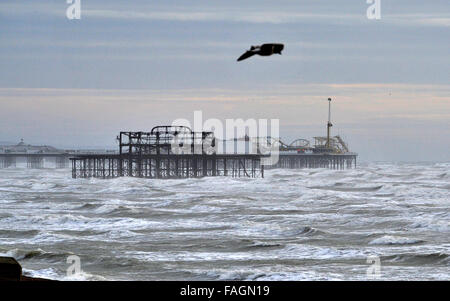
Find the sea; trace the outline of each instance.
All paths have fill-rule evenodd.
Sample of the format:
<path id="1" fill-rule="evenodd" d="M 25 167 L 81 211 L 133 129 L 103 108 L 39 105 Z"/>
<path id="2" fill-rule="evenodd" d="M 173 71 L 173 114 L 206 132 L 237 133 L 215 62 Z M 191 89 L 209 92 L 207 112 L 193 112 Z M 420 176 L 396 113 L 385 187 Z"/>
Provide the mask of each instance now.
<path id="1" fill-rule="evenodd" d="M 356 169 L 340 170 L 316 169 L 267 169 L 264 178 L 246 178 L 214 177 L 162 180 L 123 177 L 114 179 L 72 179 L 70 169 L 28 169 L 19 167 L 0 170 L 0 255 L 15 257 L 22 266 L 25 275 L 60 280 L 264 280 L 272 281 L 301 280 L 450 280 L 450 163 L 412 163 L 375 162 L 359 164 Z"/>

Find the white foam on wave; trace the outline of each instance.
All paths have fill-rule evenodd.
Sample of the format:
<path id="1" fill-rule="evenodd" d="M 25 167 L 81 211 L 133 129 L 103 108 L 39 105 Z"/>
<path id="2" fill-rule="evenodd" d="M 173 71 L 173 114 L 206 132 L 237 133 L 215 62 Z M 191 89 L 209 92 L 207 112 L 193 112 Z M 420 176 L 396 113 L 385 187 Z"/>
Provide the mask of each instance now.
<path id="1" fill-rule="evenodd" d="M 4 253 L 1 253 L 0 251 L 0 256 L 11 257 L 15 258 L 17 260 L 21 259 L 26 254 L 24 253 L 20 255 L 19 254 L 20 250 L 16 248 L 14 249 L 9 250 Z"/>
<path id="2" fill-rule="evenodd" d="M 405 245 L 421 243 L 423 242 L 423 240 L 411 238 L 397 236 L 385 235 L 385 236 L 378 238 L 375 239 L 369 242 L 370 245 Z"/>
<path id="3" fill-rule="evenodd" d="M 70 239 L 74 239 L 71 236 L 62 234 L 57 234 L 46 232 L 41 232 L 39 233 L 33 237 L 29 238 L 17 238 L 13 240 L 6 240 L 2 241 L 2 244 L 6 245 L 27 244 L 51 244 L 64 241 Z"/>
<path id="4" fill-rule="evenodd" d="M 411 228 L 426 231 L 433 231 L 438 232 L 447 233 L 447 236 L 450 232 L 450 221 L 449 219 L 429 218 L 427 219 L 420 219 L 415 221 L 411 223 Z"/>
<path id="5" fill-rule="evenodd" d="M 167 223 L 136 218 L 120 217 L 109 218 L 103 217 L 88 217 L 81 215 L 66 214 L 62 215 L 47 215 L 35 216 L 18 216 L 6 218 L 9 224 L 17 229 L 30 229 L 30 224 L 31 222 L 31 228 L 50 231 L 65 230 L 72 230 L 76 229 L 81 231 L 86 230 L 105 231 L 118 229 L 139 230 L 160 226 L 164 226 Z"/>
<path id="6" fill-rule="evenodd" d="M 22 270 L 24 275 L 29 277 L 38 278 L 42 278 L 52 280 L 59 280 L 61 279 L 61 275 L 57 272 L 57 270 L 53 268 L 49 268 L 34 270 L 23 268 Z"/>
<path id="7" fill-rule="evenodd" d="M 71 275 L 67 275 L 59 279 L 59 280 L 64 281 L 107 281 L 112 280 L 100 275 L 91 274 L 83 271 L 79 271 L 81 272 Z"/>
<path id="8" fill-rule="evenodd" d="M 184 251 L 158 252 L 130 251 L 125 253 L 126 256 L 144 261 L 157 262 L 166 262 L 189 261 L 193 262 L 224 261 L 238 261 L 243 262 L 251 260 L 271 260 L 275 261 L 284 260 L 304 260 L 308 259 L 321 260 L 326 260 L 338 258 L 341 259 L 360 259 L 366 257 L 363 250 L 353 249 L 346 249 L 346 250 L 328 247 L 321 247 L 309 245 L 297 244 L 289 244 L 282 248 L 268 249 L 256 249 L 249 251 L 223 252 L 188 252 Z"/>
<path id="9" fill-rule="evenodd" d="M 333 273 L 332 271 L 317 271 L 311 270 L 309 266 L 301 266 L 289 267 L 287 268 L 280 265 L 270 265 L 272 266 L 248 267 L 244 267 L 236 268 L 231 270 L 226 268 L 200 269 L 184 270 L 187 272 L 199 275 L 206 275 L 207 279 L 223 281 L 300 281 L 323 280 L 342 280 L 343 277 L 337 273 Z"/>

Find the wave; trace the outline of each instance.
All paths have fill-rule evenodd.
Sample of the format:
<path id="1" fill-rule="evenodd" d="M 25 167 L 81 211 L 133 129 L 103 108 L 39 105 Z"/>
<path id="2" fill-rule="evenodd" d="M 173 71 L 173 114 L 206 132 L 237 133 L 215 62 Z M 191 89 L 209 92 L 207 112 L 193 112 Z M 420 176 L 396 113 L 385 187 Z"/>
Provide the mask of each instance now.
<path id="1" fill-rule="evenodd" d="M 254 241 L 250 244 L 245 246 L 244 249 L 248 248 L 249 249 L 269 248 L 279 248 L 284 247 L 284 245 L 280 243 L 264 241 Z"/>
<path id="2" fill-rule="evenodd" d="M 311 186 L 307 188 L 314 189 L 329 190 L 333 191 L 352 192 L 370 192 L 379 190 L 384 186 L 382 185 L 375 186 L 369 187 L 343 187 L 341 185 L 333 186 Z"/>
<path id="3" fill-rule="evenodd" d="M 436 253 L 420 254 L 414 254 L 410 253 L 387 256 L 381 257 L 381 260 L 396 263 L 401 263 L 413 265 L 422 265 L 437 264 L 441 264 L 448 265 L 450 262 L 450 258 L 449 254 L 444 253 L 440 253 Z"/>
<path id="4" fill-rule="evenodd" d="M 299 227 L 285 226 L 281 226 L 274 224 L 259 224 L 255 223 L 254 225 L 250 224 L 246 224 L 245 231 L 250 235 L 254 235 L 254 237 L 268 238 L 268 237 L 276 239 L 280 238 L 284 238 L 304 236 L 312 236 L 321 234 L 326 233 L 312 227 L 307 226 Z"/>
<path id="5" fill-rule="evenodd" d="M 22 271 L 24 276 L 36 278 L 40 278 L 52 280 L 59 280 L 62 278 L 55 268 L 48 268 L 36 270 L 34 270 L 23 268 Z"/>
<path id="6" fill-rule="evenodd" d="M 97 204 L 87 203 L 83 205 L 76 208 L 74 209 L 79 210 L 89 210 L 98 208 L 102 206 L 101 204 Z"/>
<path id="7" fill-rule="evenodd" d="M 187 270 L 186 272 L 194 274 L 197 278 L 203 279 L 225 281 L 294 281 L 317 280 L 341 280 L 342 278 L 331 272 L 324 272 L 318 273 L 309 269 L 296 267 L 295 270 L 280 271 L 273 267 L 267 266 L 269 267 L 261 267 L 257 268 L 247 267 L 239 268 L 232 271 L 221 269 L 215 269 L 208 271 L 204 271 L 196 269 L 194 270 Z"/>
<path id="8" fill-rule="evenodd" d="M 54 280 L 65 281 L 106 281 L 111 279 L 98 275 L 91 274 L 83 271 L 73 275 L 69 275 L 65 274 L 65 271 L 59 271 L 54 268 L 48 268 L 36 270 L 27 269 L 23 268 L 23 274 L 26 276 L 36 278 L 41 278 Z"/>
<path id="9" fill-rule="evenodd" d="M 0 237 L 3 238 L 30 238 L 35 236 L 39 234 L 40 231 L 38 230 L 6 230 L 0 229 Z"/>
<path id="10" fill-rule="evenodd" d="M 292 233 L 296 235 L 310 235 L 322 233 L 324 232 L 318 230 L 312 227 L 306 226 L 293 231 Z"/>
<path id="11" fill-rule="evenodd" d="M 379 238 L 377 238 L 369 242 L 370 245 L 402 245 L 419 244 L 425 242 L 425 241 L 418 239 L 404 237 L 396 236 L 386 235 Z"/>
<path id="12" fill-rule="evenodd" d="M 72 253 L 67 252 L 55 253 L 51 252 L 47 252 L 39 248 L 30 250 L 18 249 L 18 248 L 9 250 L 5 253 L 2 254 L 5 256 L 12 257 L 19 261 L 35 259 L 41 260 L 44 259 L 64 262 L 68 256 L 73 255 Z"/>

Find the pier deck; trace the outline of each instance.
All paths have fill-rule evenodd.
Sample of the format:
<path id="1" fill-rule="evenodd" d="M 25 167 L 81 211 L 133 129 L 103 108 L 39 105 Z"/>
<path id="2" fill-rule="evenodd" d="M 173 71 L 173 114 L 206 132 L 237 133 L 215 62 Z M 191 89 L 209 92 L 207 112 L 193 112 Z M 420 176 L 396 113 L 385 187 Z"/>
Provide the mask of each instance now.
<path id="1" fill-rule="evenodd" d="M 215 154 L 211 155 L 203 154 L 144 154 L 140 155 L 120 154 L 106 154 L 104 155 L 81 155 L 71 158 L 72 164 L 72 178 L 87 178 L 91 177 L 102 178 L 112 178 L 126 176 L 144 178 L 168 179 L 173 178 L 195 178 L 208 176 L 255 177 L 264 177 L 264 167 L 261 163 L 261 155 L 243 154 Z"/>
<path id="2" fill-rule="evenodd" d="M 356 169 L 356 163 L 357 153 L 345 153 L 341 154 L 325 153 L 308 154 L 300 153 L 280 153 L 278 163 L 267 168 L 289 168 L 293 169 L 304 168 L 317 168 L 340 169 L 349 169 L 355 167 Z"/>

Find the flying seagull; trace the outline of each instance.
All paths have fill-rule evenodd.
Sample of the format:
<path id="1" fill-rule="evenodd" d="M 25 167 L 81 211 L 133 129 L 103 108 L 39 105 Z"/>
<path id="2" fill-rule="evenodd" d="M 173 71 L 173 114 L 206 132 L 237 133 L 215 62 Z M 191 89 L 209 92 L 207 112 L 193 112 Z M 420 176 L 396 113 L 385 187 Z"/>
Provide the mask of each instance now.
<path id="1" fill-rule="evenodd" d="M 237 61 L 241 61 L 250 57 L 256 54 L 263 56 L 269 56 L 275 53 L 277 53 L 281 55 L 281 51 L 283 50 L 284 46 L 283 44 L 269 43 L 271 44 L 264 44 L 260 46 L 253 46 L 237 59 Z"/>

